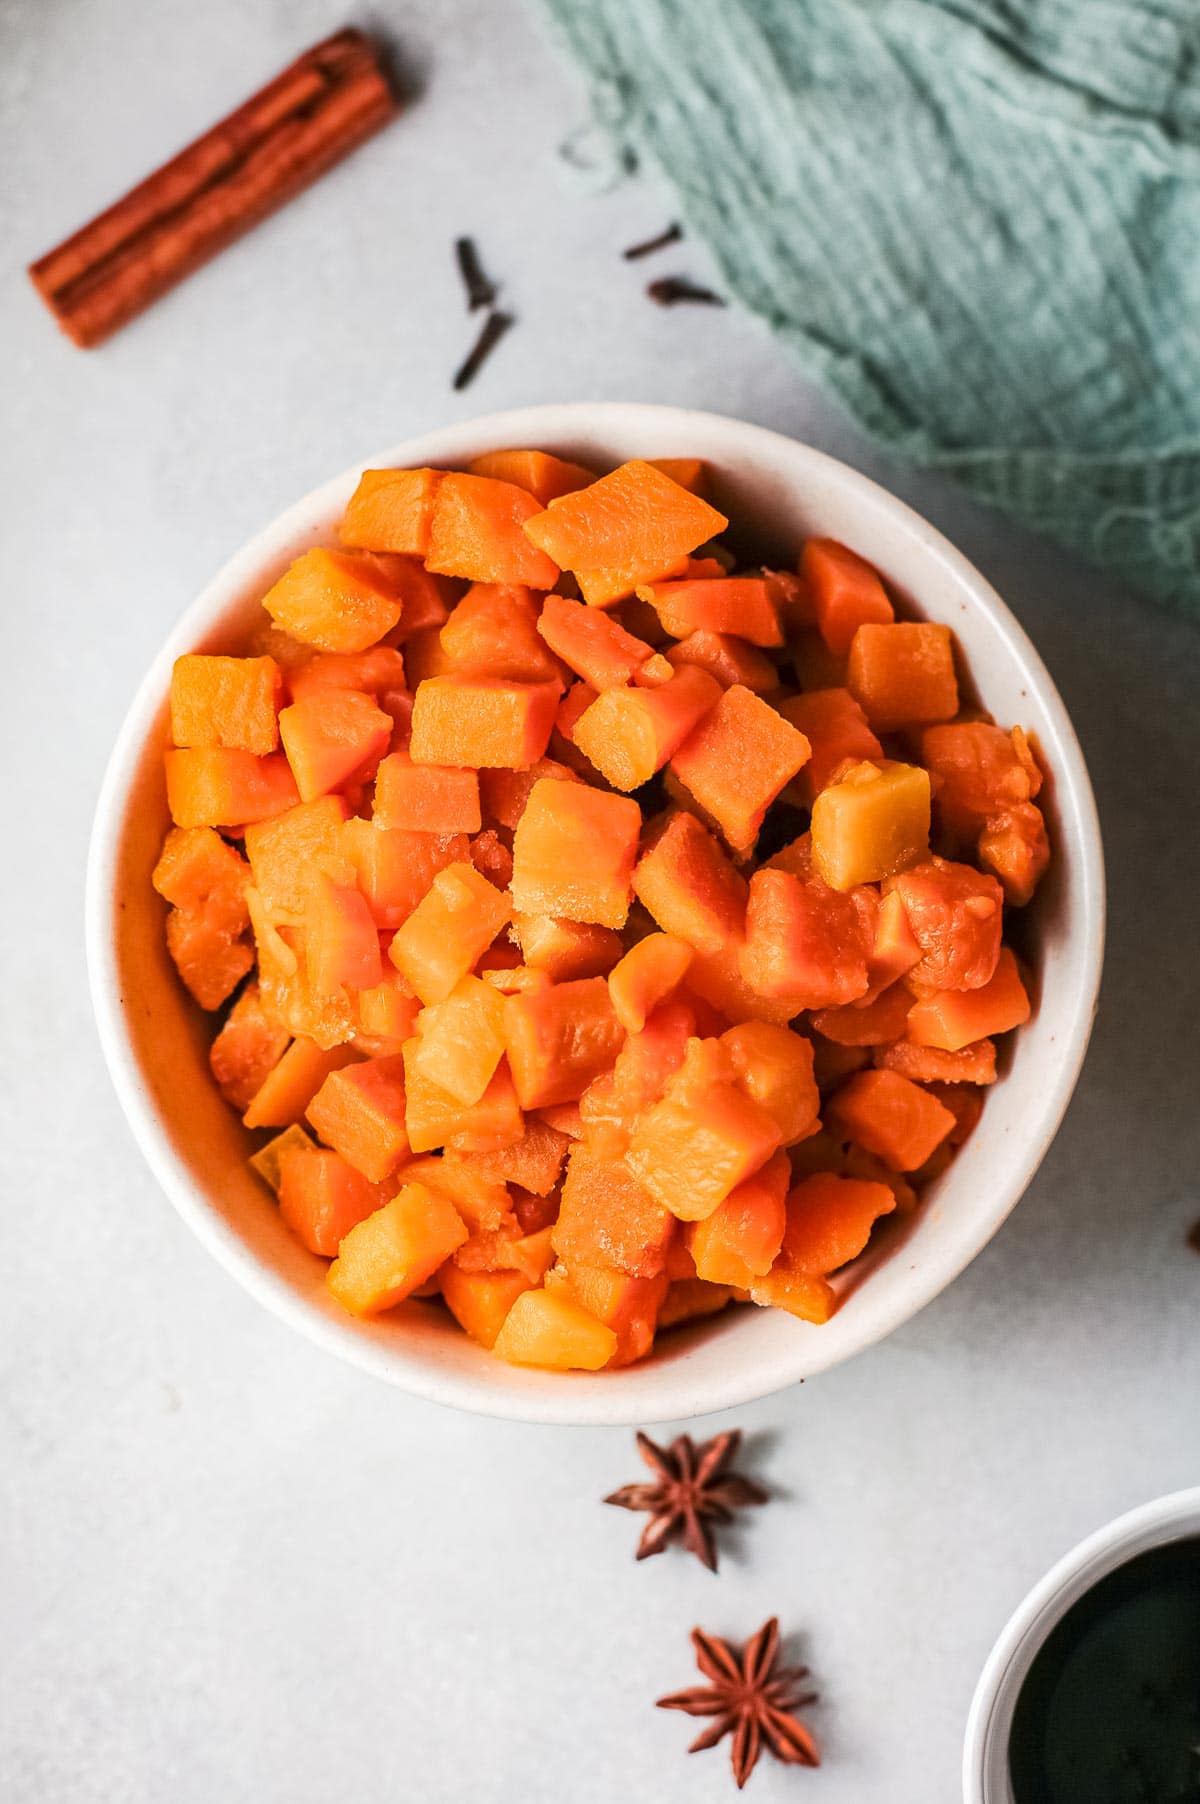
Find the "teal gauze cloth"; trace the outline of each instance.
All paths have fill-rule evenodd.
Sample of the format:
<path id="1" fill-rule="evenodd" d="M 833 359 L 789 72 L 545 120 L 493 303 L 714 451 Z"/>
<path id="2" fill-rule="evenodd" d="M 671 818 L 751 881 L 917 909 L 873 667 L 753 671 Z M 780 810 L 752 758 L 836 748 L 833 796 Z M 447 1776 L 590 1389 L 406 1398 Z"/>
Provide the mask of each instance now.
<path id="1" fill-rule="evenodd" d="M 1077 549 L 1173 607 L 1200 615 L 1200 0 L 537 0 L 556 33 L 588 75 L 594 114 L 619 143 L 654 159 L 674 186 L 687 225 L 709 244 L 730 294 L 764 320 L 881 444 L 967 484 L 982 499 Z"/>

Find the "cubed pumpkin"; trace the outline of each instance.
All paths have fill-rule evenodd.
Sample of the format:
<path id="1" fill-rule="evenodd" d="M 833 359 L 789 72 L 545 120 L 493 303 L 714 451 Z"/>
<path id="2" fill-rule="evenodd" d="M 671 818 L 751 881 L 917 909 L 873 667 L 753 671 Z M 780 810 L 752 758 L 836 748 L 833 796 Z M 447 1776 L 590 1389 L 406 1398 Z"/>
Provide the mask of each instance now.
<path id="1" fill-rule="evenodd" d="M 298 640 L 329 652 L 356 653 L 374 645 L 397 626 L 402 612 L 401 597 L 380 566 L 370 557 L 324 548 L 314 548 L 298 557 L 264 597 L 262 606 L 280 628 Z"/>
<path id="2" fill-rule="evenodd" d="M 279 741 L 277 718 L 282 688 L 281 670 L 272 657 L 233 657 L 189 654 L 174 661 L 170 697 L 172 739 L 177 747 L 225 747 L 262 755 L 275 751 Z"/>
<path id="3" fill-rule="evenodd" d="M 512 891 L 514 907 L 522 913 L 548 915 L 615 928 L 625 925 L 641 823 L 641 812 L 633 801 L 572 782 L 543 777 L 534 785 L 515 832 Z"/>
<path id="4" fill-rule="evenodd" d="M 437 675 L 419 683 L 415 693 L 409 754 L 415 763 L 464 767 L 526 769 L 545 755 L 560 697 L 557 683 L 528 684 L 481 678 Z"/>
<path id="5" fill-rule="evenodd" d="M 672 772 L 719 827 L 734 850 L 745 851 L 752 847 L 768 807 L 809 758 L 808 740 L 763 699 L 739 684 L 724 692 L 670 759 Z"/>
<path id="6" fill-rule="evenodd" d="M 406 1185 L 393 1200 L 349 1230 L 329 1271 L 328 1280 L 331 1291 L 342 1306 L 356 1315 L 370 1315 L 393 1307 L 422 1286 L 467 1237 L 467 1230 L 450 1201 L 438 1192 L 416 1183 Z"/>

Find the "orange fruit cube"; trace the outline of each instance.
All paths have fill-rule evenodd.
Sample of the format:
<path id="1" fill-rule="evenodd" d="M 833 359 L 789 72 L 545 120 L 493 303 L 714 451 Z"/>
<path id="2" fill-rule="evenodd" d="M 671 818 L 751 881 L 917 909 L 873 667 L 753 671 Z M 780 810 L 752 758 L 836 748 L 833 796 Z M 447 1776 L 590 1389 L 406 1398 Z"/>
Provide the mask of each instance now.
<path id="1" fill-rule="evenodd" d="M 279 743 L 277 719 L 282 683 L 281 671 L 273 658 L 184 655 L 174 662 L 170 692 L 171 734 L 176 747 L 226 747 L 263 755 L 273 752 Z"/>
<path id="2" fill-rule="evenodd" d="M 328 1275 L 329 1287 L 339 1302 L 353 1314 L 367 1315 L 391 1308 L 423 1285 L 467 1237 L 467 1230 L 447 1197 L 418 1183 L 406 1184 L 395 1198 L 354 1227 L 345 1236 Z"/>
<path id="3" fill-rule="evenodd" d="M 512 900 L 516 911 L 621 928 L 627 918 L 642 815 L 635 802 L 577 783 L 542 777 L 534 786 L 517 826 L 513 846 Z"/>

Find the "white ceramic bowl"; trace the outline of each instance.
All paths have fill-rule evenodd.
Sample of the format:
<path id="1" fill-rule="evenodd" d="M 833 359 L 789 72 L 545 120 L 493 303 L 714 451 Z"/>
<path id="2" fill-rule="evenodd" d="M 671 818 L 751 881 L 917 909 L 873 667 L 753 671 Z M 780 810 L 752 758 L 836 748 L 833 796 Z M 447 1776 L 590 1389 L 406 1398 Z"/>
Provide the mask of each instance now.
<path id="1" fill-rule="evenodd" d="M 295 1242 L 245 1161 L 247 1137 L 212 1085 L 205 1060 L 209 1028 L 185 997 L 164 950 L 160 905 L 148 880 L 167 821 L 161 769 L 171 664 L 185 650 L 233 650 L 262 593 L 296 554 L 328 537 L 358 478 L 358 466 L 312 492 L 262 531 L 226 565 L 178 622 L 137 693 L 114 750 L 97 807 L 88 875 L 87 938 L 92 990 L 104 1051 L 133 1132 L 165 1191 L 208 1248 L 264 1304 L 328 1349 L 416 1394 L 483 1413 L 545 1422 L 630 1424 L 680 1418 L 741 1404 L 810 1376 L 877 1342 L 939 1293 L 989 1241 L 1029 1183 L 1063 1115 L 1089 1039 L 1102 961 L 1104 894 L 1099 826 L 1081 750 L 1053 682 L 1021 628 L 980 574 L 922 518 L 866 478 L 818 451 L 758 427 L 703 413 L 638 404 L 541 406 L 457 424 L 387 449 L 373 465 L 458 465 L 489 448 L 534 444 L 601 467 L 635 456 L 701 455 L 713 465 L 719 503 L 769 557 L 793 560 L 803 536 L 821 533 L 845 541 L 872 560 L 911 613 L 950 624 L 983 703 L 1004 723 L 1019 722 L 1037 734 L 1054 777 L 1046 792 L 1055 863 L 1034 907 L 1032 946 L 1041 995 L 1035 1018 L 1017 1035 L 1011 1066 L 989 1095 L 981 1124 L 908 1229 L 854 1269 L 839 1313 L 824 1327 L 805 1325 L 777 1311 L 737 1310 L 698 1328 L 666 1336 L 648 1362 L 612 1373 L 563 1375 L 508 1367 L 476 1347 L 438 1308 L 415 1305 L 372 1322 L 354 1321 L 330 1299 L 323 1266 Z"/>
<path id="2" fill-rule="evenodd" d="M 963 1782 L 964 1804 L 1014 1804 L 1008 1768 L 1008 1747 L 1017 1697 L 1036 1655 L 1064 1614 L 1105 1576 L 1141 1554 L 1200 1533 L 1200 1487 L 1177 1492 L 1134 1509 L 1087 1538 L 1063 1557 L 1026 1597 L 1003 1630 L 982 1672 L 969 1714 L 964 1755 Z"/>

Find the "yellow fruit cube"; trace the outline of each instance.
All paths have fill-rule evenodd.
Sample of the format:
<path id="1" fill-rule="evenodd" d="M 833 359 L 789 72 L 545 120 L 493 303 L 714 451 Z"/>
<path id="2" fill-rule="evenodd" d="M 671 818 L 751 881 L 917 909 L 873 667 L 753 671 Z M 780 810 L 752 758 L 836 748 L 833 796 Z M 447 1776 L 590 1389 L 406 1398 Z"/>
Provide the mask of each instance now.
<path id="1" fill-rule="evenodd" d="M 467 1230 L 450 1200 L 440 1193 L 416 1182 L 405 1185 L 394 1199 L 351 1229 L 342 1241 L 339 1252 L 328 1272 L 329 1287 L 337 1299 L 351 1314 L 368 1315 L 393 1307 L 421 1286 L 467 1238 Z"/>
<path id="2" fill-rule="evenodd" d="M 473 975 L 461 979 L 447 998 L 424 1008 L 416 1020 L 417 1043 L 414 1052 L 414 1065 L 428 1081 L 439 1086 L 464 1105 L 473 1105 L 482 1097 L 505 1050 L 504 1005 L 500 992 Z"/>
<path id="3" fill-rule="evenodd" d="M 931 798 L 930 780 L 927 770 L 895 761 L 866 762 L 854 766 L 840 781 L 822 790 L 813 803 L 811 826 L 812 851 L 818 874 L 833 888 L 844 892 L 861 883 L 879 882 L 928 858 Z"/>
<path id="4" fill-rule="evenodd" d="M 617 1334 L 560 1291 L 528 1290 L 516 1299 L 494 1343 L 494 1352 L 509 1362 L 564 1370 L 571 1369 L 598 1370 L 607 1364 L 617 1350 Z"/>

